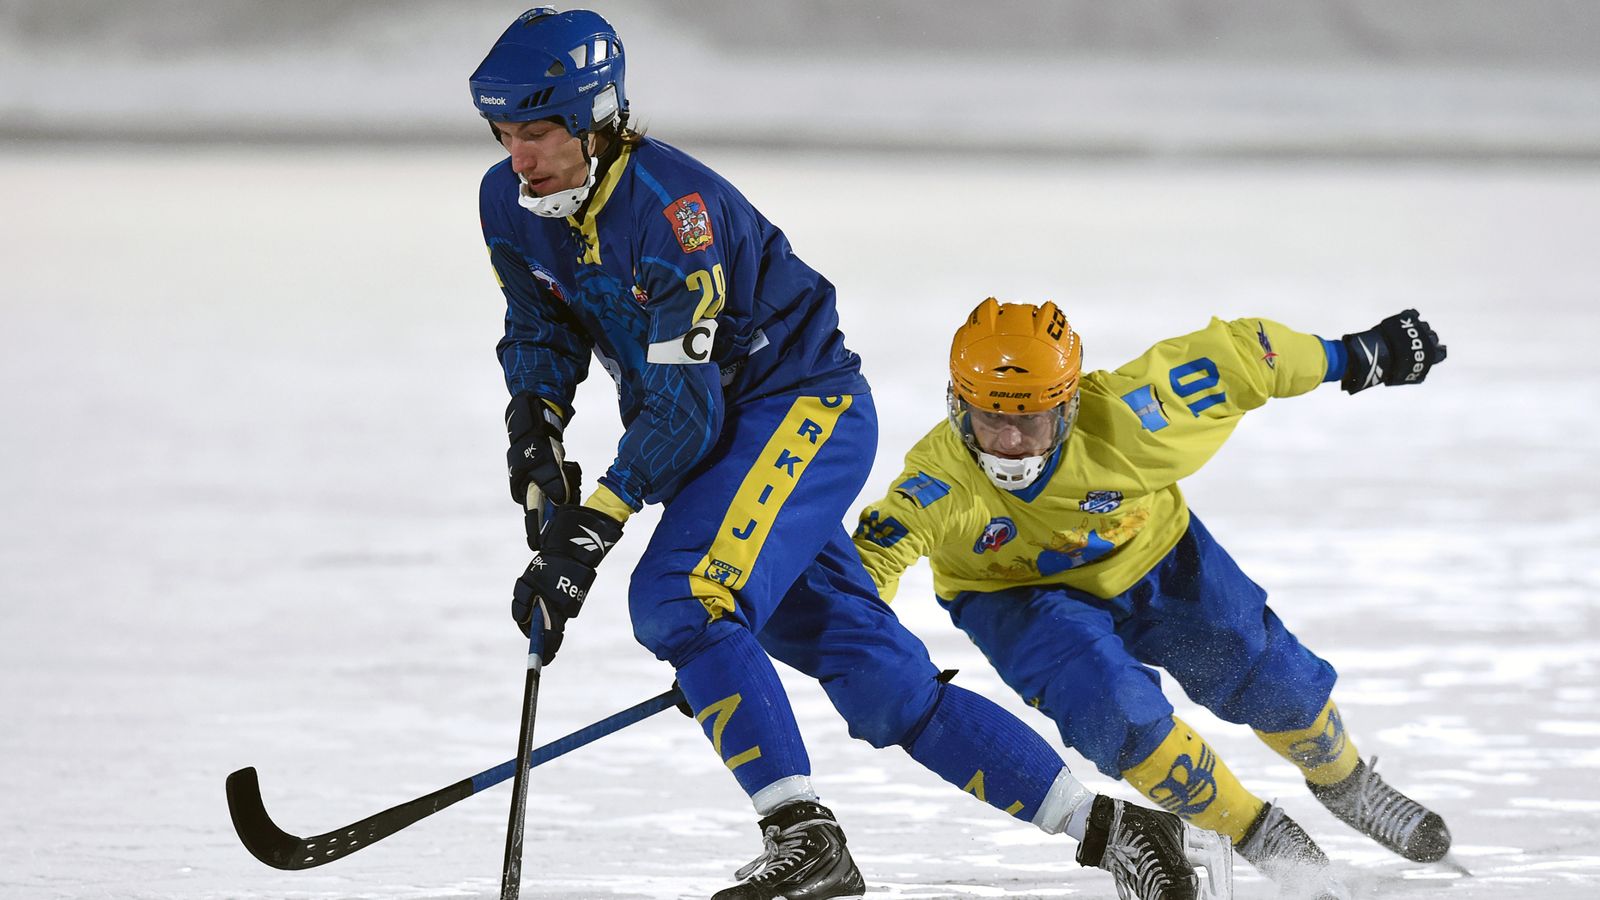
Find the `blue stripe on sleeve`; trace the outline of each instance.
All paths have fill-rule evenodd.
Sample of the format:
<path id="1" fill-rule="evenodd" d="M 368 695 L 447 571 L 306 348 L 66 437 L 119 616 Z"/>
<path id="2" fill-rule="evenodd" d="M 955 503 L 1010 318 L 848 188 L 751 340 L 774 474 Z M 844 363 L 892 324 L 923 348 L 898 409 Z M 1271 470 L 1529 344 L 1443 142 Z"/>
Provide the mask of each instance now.
<path id="1" fill-rule="evenodd" d="M 640 259 L 641 265 L 658 265 L 667 269 L 676 274 L 677 278 L 681 281 L 686 279 L 686 273 L 679 267 L 669 260 L 655 256 L 645 256 Z"/>
<path id="2" fill-rule="evenodd" d="M 651 190 L 660 200 L 663 206 L 673 203 L 673 199 L 659 182 L 641 164 L 634 162 L 634 172 L 641 183 Z"/>
<path id="3" fill-rule="evenodd" d="M 1346 348 L 1341 341 L 1332 341 L 1319 337 L 1323 345 L 1328 361 L 1327 371 L 1322 381 L 1325 383 L 1339 381 L 1343 378 L 1348 361 Z"/>

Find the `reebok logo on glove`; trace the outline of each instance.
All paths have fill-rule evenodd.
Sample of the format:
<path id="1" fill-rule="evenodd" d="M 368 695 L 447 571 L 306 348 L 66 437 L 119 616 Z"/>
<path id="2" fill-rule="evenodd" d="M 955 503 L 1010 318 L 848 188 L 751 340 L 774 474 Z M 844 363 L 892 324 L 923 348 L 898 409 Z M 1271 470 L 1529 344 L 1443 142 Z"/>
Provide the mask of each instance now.
<path id="1" fill-rule="evenodd" d="M 1428 366 L 1428 358 L 1425 345 L 1417 327 L 1415 318 L 1402 318 L 1398 323 L 1409 339 L 1413 363 L 1411 370 L 1405 377 L 1406 382 L 1416 382 L 1426 373 Z"/>
<path id="2" fill-rule="evenodd" d="M 558 591 L 566 594 L 573 599 L 581 603 L 586 597 L 586 592 L 584 588 L 574 582 L 566 576 L 562 576 L 558 578 L 555 588 Z"/>
<path id="3" fill-rule="evenodd" d="M 1379 385 L 1402 385 L 1422 383 L 1433 367 L 1446 359 L 1447 353 L 1437 334 L 1415 309 L 1408 309 L 1386 318 L 1373 328 L 1341 337 L 1347 356 L 1340 384 L 1344 390 L 1351 394 Z"/>
<path id="4" fill-rule="evenodd" d="M 603 553 L 613 544 L 607 542 L 597 533 L 593 530 L 580 524 L 577 527 L 584 532 L 586 536 L 575 536 L 570 539 L 572 544 L 584 550 Z"/>

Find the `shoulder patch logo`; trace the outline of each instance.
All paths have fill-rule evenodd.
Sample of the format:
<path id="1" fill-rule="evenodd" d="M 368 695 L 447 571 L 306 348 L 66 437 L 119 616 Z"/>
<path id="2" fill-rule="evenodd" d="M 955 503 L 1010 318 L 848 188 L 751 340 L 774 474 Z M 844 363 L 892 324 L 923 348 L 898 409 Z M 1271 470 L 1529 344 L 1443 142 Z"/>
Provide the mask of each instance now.
<path id="1" fill-rule="evenodd" d="M 880 517 L 879 510 L 872 510 L 861 517 L 853 537 L 866 540 L 876 545 L 886 548 L 891 547 L 909 534 L 909 530 L 901 523 L 891 516 Z"/>
<path id="2" fill-rule="evenodd" d="M 685 253 L 690 253 L 705 249 L 713 245 L 714 237 L 707 208 L 700 194 L 696 192 L 680 198 L 665 208 L 662 213 L 672 225 L 676 239 Z"/>
<path id="3" fill-rule="evenodd" d="M 1262 361 L 1271 369 L 1275 369 L 1275 360 L 1277 355 L 1264 328 L 1264 323 L 1258 321 L 1257 338 L 1263 352 Z"/>
<path id="4" fill-rule="evenodd" d="M 543 286 L 558 302 L 568 303 L 565 292 L 559 282 L 552 273 L 540 266 L 530 263 L 529 270 L 536 282 Z"/>
<path id="5" fill-rule="evenodd" d="M 950 485 L 938 479 L 919 471 L 916 475 L 895 486 L 895 491 L 908 499 L 921 508 L 926 508 L 949 493 L 951 489 Z"/>
<path id="6" fill-rule="evenodd" d="M 1169 423 L 1165 415 L 1159 399 L 1155 396 L 1152 385 L 1146 384 L 1122 396 L 1122 399 L 1140 420 L 1145 429 L 1154 432 L 1166 427 Z"/>
<path id="7" fill-rule="evenodd" d="M 1086 493 L 1085 498 L 1079 504 L 1082 511 L 1098 515 L 1102 515 L 1112 512 L 1121 505 L 1123 498 L 1122 492 L 1113 490 L 1093 490 Z"/>
<path id="8" fill-rule="evenodd" d="M 980 554 L 990 551 L 995 551 L 1015 538 L 1017 534 L 1017 529 L 1013 521 L 1007 517 L 994 517 L 988 524 L 975 543 L 973 549 L 973 553 Z"/>

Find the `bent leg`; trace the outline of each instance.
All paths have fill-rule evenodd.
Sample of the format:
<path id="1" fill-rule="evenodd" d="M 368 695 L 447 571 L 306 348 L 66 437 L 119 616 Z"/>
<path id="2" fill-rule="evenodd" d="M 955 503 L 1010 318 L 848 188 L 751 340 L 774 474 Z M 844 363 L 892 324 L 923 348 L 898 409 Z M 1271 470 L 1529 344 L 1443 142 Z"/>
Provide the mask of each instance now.
<path id="1" fill-rule="evenodd" d="M 637 640 L 659 658 L 673 664 L 686 699 L 714 748 L 763 815 L 787 800 L 814 798 L 807 782 L 810 766 L 797 725 L 774 668 L 754 637 L 796 578 L 810 567 L 865 479 L 877 435 L 870 397 L 774 397 L 730 410 L 721 439 L 666 507 L 630 583 L 630 610 Z"/>
<path id="2" fill-rule="evenodd" d="M 964 688 L 941 683 L 923 644 L 903 626 L 877 595 L 844 530 L 838 526 L 815 566 L 796 583 L 758 637 L 772 656 L 819 680 L 854 736 L 880 748 L 899 744 L 914 760 L 950 783 L 994 807 L 1053 833 L 1069 828 L 1067 819 L 1089 796 L 1048 743 L 1002 708 Z"/>
<path id="3" fill-rule="evenodd" d="M 1131 656 L 1116 633 L 1110 611 L 1098 601 L 1063 587 L 1030 587 L 990 593 L 964 592 L 945 605 L 955 623 L 973 640 L 1005 682 L 1029 704 L 1055 721 L 1064 742 L 1092 761 L 1101 772 L 1113 778 L 1149 757 L 1172 729 L 1172 707 L 1162 693 L 1158 674 Z"/>
<path id="4" fill-rule="evenodd" d="M 1192 699 L 1228 722 L 1246 724 L 1264 733 L 1310 729 L 1328 701 L 1336 676 L 1334 668 L 1300 643 L 1266 604 L 1266 593 L 1246 575 L 1192 514 L 1189 528 L 1171 553 L 1126 594 L 1134 614 L 1117 629 L 1139 660 L 1166 669 Z"/>

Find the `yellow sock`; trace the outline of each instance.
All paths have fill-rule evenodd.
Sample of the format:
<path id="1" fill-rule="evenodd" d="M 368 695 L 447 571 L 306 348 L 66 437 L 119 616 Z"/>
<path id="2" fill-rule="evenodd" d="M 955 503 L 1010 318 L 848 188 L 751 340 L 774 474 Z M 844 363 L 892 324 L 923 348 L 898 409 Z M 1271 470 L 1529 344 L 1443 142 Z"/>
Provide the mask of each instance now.
<path id="1" fill-rule="evenodd" d="M 1186 723 L 1174 716 L 1173 729 L 1149 757 L 1122 773 L 1125 779 L 1162 808 L 1177 814 L 1197 826 L 1226 835 L 1237 844 L 1264 807 L 1264 802 L 1246 790 L 1212 748 Z"/>
<path id="2" fill-rule="evenodd" d="M 1304 729 L 1271 733 L 1256 731 L 1257 736 L 1276 752 L 1297 766 L 1311 784 L 1330 785 L 1342 781 L 1352 773 L 1360 759 L 1357 749 L 1346 733 L 1338 710 L 1330 699 L 1310 726 Z"/>

